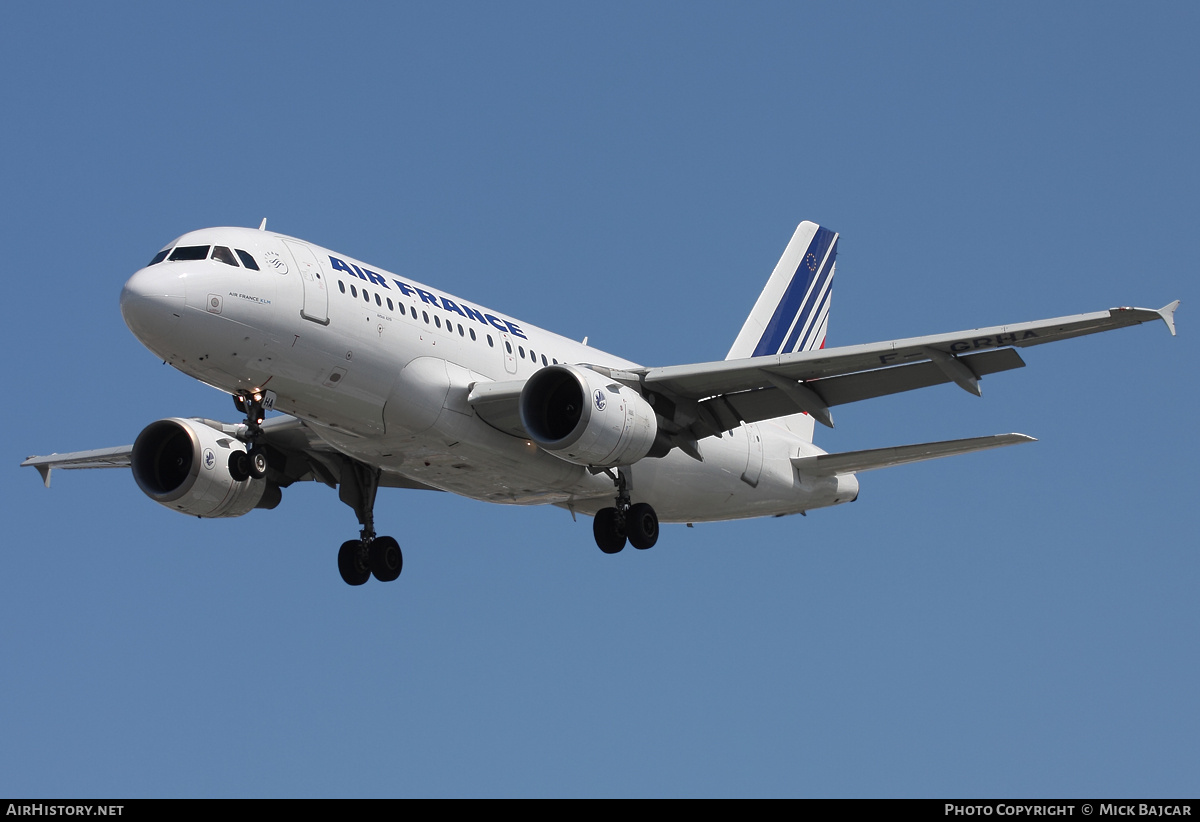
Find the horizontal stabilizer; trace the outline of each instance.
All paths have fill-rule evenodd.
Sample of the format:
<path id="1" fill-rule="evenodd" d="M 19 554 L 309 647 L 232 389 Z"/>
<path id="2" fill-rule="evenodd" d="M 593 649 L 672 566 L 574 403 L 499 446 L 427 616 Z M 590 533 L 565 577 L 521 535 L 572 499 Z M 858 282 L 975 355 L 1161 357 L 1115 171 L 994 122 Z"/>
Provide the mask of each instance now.
<path id="1" fill-rule="evenodd" d="M 870 470 L 1028 442 L 1035 442 L 1035 438 L 1016 433 L 998 435 L 830 454 L 792 458 L 791 462 L 801 474 L 811 476 L 826 476 Z"/>

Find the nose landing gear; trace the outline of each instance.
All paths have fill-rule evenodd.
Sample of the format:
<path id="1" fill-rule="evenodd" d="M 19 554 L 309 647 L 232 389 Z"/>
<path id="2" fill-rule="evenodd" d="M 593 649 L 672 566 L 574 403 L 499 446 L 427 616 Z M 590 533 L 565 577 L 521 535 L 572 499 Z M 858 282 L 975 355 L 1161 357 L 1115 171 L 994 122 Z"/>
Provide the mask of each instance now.
<path id="1" fill-rule="evenodd" d="M 246 415 L 246 423 L 253 438 L 261 434 L 261 424 L 265 417 L 264 401 L 266 397 L 265 391 L 256 390 L 252 392 L 240 392 L 233 394 L 234 404 L 238 411 Z"/>
<path id="2" fill-rule="evenodd" d="M 230 455 L 228 466 L 230 475 L 238 482 L 249 478 L 260 479 L 266 476 L 268 464 L 265 453 L 257 447 L 252 447 L 250 451 L 233 451 Z"/>
<path id="3" fill-rule="evenodd" d="M 249 478 L 260 479 L 266 476 L 268 465 L 266 455 L 258 444 L 262 434 L 261 424 L 265 417 L 264 399 L 266 395 L 261 391 L 241 392 L 233 395 L 235 407 L 245 415 L 246 433 L 243 438 L 248 447 L 248 451 L 235 451 L 230 454 L 228 466 L 230 475 L 238 482 Z"/>

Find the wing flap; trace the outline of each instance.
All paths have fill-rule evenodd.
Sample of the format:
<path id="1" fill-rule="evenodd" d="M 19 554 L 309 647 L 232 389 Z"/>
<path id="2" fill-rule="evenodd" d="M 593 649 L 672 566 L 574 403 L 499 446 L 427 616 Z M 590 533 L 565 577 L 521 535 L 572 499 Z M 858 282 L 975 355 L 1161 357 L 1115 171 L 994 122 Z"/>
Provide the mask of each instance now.
<path id="1" fill-rule="evenodd" d="M 803 384 L 829 407 L 951 382 L 952 378 L 933 362 L 922 362 L 855 374 L 816 380 Z M 730 394 L 702 401 L 698 406 L 711 409 L 724 424 L 734 417 L 741 422 L 751 423 L 804 411 L 813 414 L 815 409 L 803 405 L 782 388 L 772 387 Z M 1014 349 L 1008 348 L 956 358 L 977 377 L 1022 367 L 1026 364 Z"/>
<path id="2" fill-rule="evenodd" d="M 1035 442 L 1034 438 L 1022 434 L 1013 433 L 998 435 L 909 445 L 840 453 L 792 458 L 791 462 L 800 473 L 809 476 L 830 476 L 846 473 L 854 473 L 1029 442 Z"/>

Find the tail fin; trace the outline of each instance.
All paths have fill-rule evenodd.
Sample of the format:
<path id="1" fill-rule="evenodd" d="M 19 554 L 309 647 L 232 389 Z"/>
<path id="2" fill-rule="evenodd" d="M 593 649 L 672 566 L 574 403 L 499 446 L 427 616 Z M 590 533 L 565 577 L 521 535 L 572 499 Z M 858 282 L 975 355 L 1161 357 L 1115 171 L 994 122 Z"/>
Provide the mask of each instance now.
<path id="1" fill-rule="evenodd" d="M 798 226 L 728 354 L 726 360 L 811 350 L 823 347 L 827 330 L 831 284 L 835 269 L 838 234 L 806 220 Z"/>
<path id="2" fill-rule="evenodd" d="M 727 356 L 727 360 L 811 350 L 825 347 L 832 280 L 835 270 L 838 234 L 806 220 L 798 226 Z M 814 419 L 807 414 L 802 413 L 779 418 L 774 421 L 808 442 L 813 441 Z"/>

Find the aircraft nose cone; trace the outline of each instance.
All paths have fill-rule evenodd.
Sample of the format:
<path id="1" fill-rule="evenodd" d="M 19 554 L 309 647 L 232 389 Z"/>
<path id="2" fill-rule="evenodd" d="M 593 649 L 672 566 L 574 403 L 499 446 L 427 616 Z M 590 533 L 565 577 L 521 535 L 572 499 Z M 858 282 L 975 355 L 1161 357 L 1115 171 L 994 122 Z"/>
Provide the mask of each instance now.
<path id="1" fill-rule="evenodd" d="M 159 354 L 164 342 L 182 316 L 185 303 L 185 287 L 183 277 L 170 267 L 157 266 L 139 270 L 126 282 L 121 293 L 120 304 L 122 315 L 128 327 L 142 343 Z"/>

